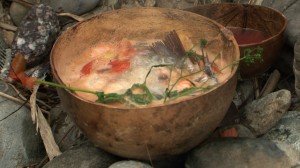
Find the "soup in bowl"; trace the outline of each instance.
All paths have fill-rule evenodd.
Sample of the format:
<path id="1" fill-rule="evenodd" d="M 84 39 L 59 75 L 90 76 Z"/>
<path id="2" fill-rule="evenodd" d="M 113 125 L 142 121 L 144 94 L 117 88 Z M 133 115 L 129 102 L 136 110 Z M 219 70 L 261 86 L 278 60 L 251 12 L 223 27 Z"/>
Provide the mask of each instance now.
<path id="1" fill-rule="evenodd" d="M 63 109 L 69 114 L 76 124 L 95 145 L 111 153 L 128 158 L 145 159 L 158 159 L 186 152 L 200 143 L 219 125 L 230 105 L 236 87 L 237 77 L 236 72 L 239 60 L 239 49 L 232 33 L 217 23 L 209 19 L 193 13 L 174 9 L 148 8 L 137 8 L 111 11 L 81 22 L 62 33 L 53 47 L 50 58 L 52 70 L 55 79 L 59 84 L 78 89 L 74 91 L 58 89 Z"/>

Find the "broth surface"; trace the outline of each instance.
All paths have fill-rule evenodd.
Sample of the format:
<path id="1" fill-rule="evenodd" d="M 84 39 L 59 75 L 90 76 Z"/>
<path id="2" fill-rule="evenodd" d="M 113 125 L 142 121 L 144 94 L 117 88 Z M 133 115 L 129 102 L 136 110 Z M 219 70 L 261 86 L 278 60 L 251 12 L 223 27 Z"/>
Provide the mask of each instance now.
<path id="1" fill-rule="evenodd" d="M 222 58 L 222 53 L 220 53 L 220 58 L 216 58 L 216 54 L 210 53 L 208 49 L 204 51 L 208 56 L 214 76 L 210 76 L 201 69 L 205 68 L 204 63 L 200 66 L 186 57 L 184 57 L 179 61 L 172 57 L 158 56 L 150 47 L 153 42 L 157 41 L 157 39 L 148 40 L 143 42 L 124 39 L 115 43 L 99 43 L 83 52 L 78 58 L 67 67 L 72 69 L 73 73 L 69 75 L 67 79 L 62 79 L 67 86 L 93 91 L 101 91 L 105 93 L 112 93 L 123 94 L 135 84 L 142 84 L 144 81 L 149 90 L 155 98 L 155 100 L 151 105 L 163 104 L 167 88 L 179 92 L 185 89 L 195 87 L 204 88 L 209 86 L 213 86 L 227 79 L 231 73 L 231 68 L 224 68 L 227 64 Z M 179 36 L 180 38 L 186 51 L 187 51 L 193 47 L 193 43 L 186 37 Z M 81 97 L 88 100 L 93 101 L 97 101 L 97 96 L 93 94 L 79 92 L 75 92 Z M 192 50 L 201 56 L 201 51 L 200 47 L 194 47 Z M 171 65 L 152 68 L 150 73 L 148 73 L 152 66 L 165 65 Z M 196 94 L 195 92 L 186 96 L 192 96 Z M 149 74 L 145 82 L 146 75 Z M 186 75 L 188 77 L 181 78 Z M 205 91 L 198 91 L 197 93 Z"/>

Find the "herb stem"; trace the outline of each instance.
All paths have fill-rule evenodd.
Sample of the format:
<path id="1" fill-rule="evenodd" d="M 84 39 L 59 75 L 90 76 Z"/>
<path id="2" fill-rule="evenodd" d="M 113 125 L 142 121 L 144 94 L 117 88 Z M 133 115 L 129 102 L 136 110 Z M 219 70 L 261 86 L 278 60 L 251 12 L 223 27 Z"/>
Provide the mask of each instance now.
<path id="1" fill-rule="evenodd" d="M 84 92 L 87 93 L 96 94 L 96 92 L 88 90 L 80 89 L 66 86 L 55 83 L 42 80 L 37 79 L 36 81 L 35 79 L 35 82 L 51 86 L 60 88 L 72 91 Z"/>

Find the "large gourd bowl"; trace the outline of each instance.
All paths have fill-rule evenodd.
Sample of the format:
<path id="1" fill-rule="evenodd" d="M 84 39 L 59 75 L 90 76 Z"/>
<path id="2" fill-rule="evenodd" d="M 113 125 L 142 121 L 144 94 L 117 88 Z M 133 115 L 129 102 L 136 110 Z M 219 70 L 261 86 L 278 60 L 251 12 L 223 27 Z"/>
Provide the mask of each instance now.
<path id="1" fill-rule="evenodd" d="M 278 58 L 280 56 L 279 52 L 283 45 L 284 41 L 284 34 L 287 24 L 287 20 L 283 14 L 276 10 L 268 7 L 263 6 L 243 4 L 229 3 L 222 3 L 218 4 L 211 4 L 201 5 L 186 9 L 186 10 L 209 18 L 213 20 L 226 27 L 235 27 L 248 28 L 260 31 L 264 33 L 270 37 L 258 43 L 245 44 L 239 45 L 240 49 L 240 54 L 243 58 L 245 49 L 253 49 L 257 47 L 262 47 L 264 50 L 262 54 L 263 62 L 257 62 L 254 64 L 248 64 L 241 62 L 240 66 L 240 70 L 242 77 L 253 77 L 261 74 L 267 71 Z"/>
<path id="2" fill-rule="evenodd" d="M 236 87 L 237 77 L 236 73 L 237 67 L 234 65 L 232 71 L 228 78 L 217 86 L 204 93 L 200 93 L 195 96 L 173 101 L 162 105 L 143 107 L 121 107 L 89 101 L 78 96 L 73 92 L 62 89 L 58 89 L 58 93 L 61 100 L 63 110 L 67 112 L 76 124 L 88 138 L 92 142 L 97 146 L 111 153 L 128 158 L 145 159 L 161 159 L 166 157 L 183 153 L 191 149 L 207 138 L 212 131 L 219 125 L 231 103 L 234 92 Z M 60 84 L 66 85 L 63 81 L 74 71 L 67 66 L 73 61 L 77 59 L 82 52 L 100 42 L 111 42 L 118 41 L 124 38 L 141 41 L 152 39 L 162 39 L 169 31 L 176 30 L 178 34 L 183 34 L 189 37 L 195 45 L 201 39 L 206 39 L 208 43 L 206 48 L 212 53 L 217 55 L 218 53 L 222 52 L 224 60 L 228 63 L 239 59 L 239 48 L 231 32 L 215 22 L 202 16 L 189 12 L 172 9 L 148 8 L 131 9 L 117 10 L 101 14 L 87 20 L 83 21 L 63 32 L 54 45 L 51 54 L 51 65 L 53 74 L 56 81 Z"/>

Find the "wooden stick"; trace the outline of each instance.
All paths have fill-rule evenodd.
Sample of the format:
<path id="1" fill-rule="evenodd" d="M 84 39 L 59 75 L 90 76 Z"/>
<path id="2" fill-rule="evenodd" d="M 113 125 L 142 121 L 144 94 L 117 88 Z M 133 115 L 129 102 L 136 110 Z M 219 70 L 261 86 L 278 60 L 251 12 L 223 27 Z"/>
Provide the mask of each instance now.
<path id="1" fill-rule="evenodd" d="M 276 87 L 279 81 L 281 76 L 279 71 L 276 68 L 272 73 L 268 79 L 261 92 L 259 97 L 262 97 L 272 92 Z"/>
<path id="2" fill-rule="evenodd" d="M 72 18 L 77 21 L 79 21 L 79 22 L 84 20 L 84 18 L 70 13 L 59 13 L 56 15 L 61 16 L 67 16 Z"/>
<path id="3" fill-rule="evenodd" d="M 254 87 L 255 98 L 257 99 L 258 98 L 260 94 L 258 82 L 257 77 L 254 77 L 253 81 Z"/>
<path id="4" fill-rule="evenodd" d="M 0 96 L 4 97 L 8 99 L 16 102 L 22 104 L 26 102 L 22 100 L 9 95 L 2 92 L 0 92 Z"/>
<path id="5" fill-rule="evenodd" d="M 0 23 L 0 27 L 4 29 L 12 31 L 16 31 L 17 29 L 17 27 L 12 25 L 1 22 Z"/>

